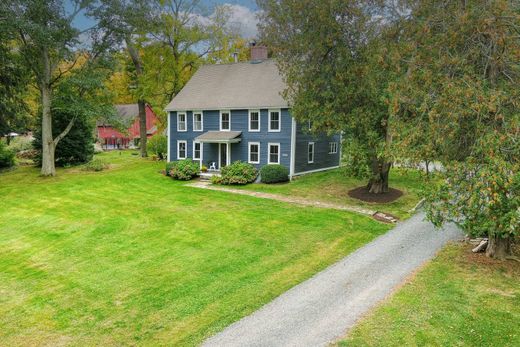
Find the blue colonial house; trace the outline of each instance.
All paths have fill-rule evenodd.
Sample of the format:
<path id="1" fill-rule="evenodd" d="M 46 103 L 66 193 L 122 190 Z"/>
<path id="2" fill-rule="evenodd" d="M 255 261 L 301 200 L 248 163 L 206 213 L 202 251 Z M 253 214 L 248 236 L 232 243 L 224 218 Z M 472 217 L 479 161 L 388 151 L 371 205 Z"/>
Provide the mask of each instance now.
<path id="1" fill-rule="evenodd" d="M 212 65 L 205 65 L 199 68 L 183 89 L 176 95 L 166 108 L 168 114 L 168 161 L 173 161 L 191 158 L 216 171 L 236 160 L 248 162 L 259 168 L 268 164 L 281 164 L 289 169 L 290 177 L 302 174 L 339 167 L 341 138 L 339 134 L 334 136 L 314 135 L 309 132 L 309 123 L 299 124 L 291 115 L 290 106 L 281 94 L 285 86 L 276 64 L 267 58 L 267 48 L 257 46 L 252 48 L 252 58 L 250 62 Z"/>

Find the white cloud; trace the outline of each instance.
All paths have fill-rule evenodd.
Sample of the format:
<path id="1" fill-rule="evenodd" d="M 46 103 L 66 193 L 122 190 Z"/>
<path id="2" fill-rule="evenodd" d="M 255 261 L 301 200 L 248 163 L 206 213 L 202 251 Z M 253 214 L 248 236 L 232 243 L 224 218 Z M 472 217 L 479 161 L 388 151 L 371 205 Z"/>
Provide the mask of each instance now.
<path id="1" fill-rule="evenodd" d="M 226 3 L 222 6 L 226 6 L 229 12 L 229 25 L 236 28 L 242 37 L 247 38 L 256 38 L 258 34 L 258 30 L 257 25 L 258 23 L 257 12 L 253 11 L 247 7 L 237 4 L 232 4 Z"/>

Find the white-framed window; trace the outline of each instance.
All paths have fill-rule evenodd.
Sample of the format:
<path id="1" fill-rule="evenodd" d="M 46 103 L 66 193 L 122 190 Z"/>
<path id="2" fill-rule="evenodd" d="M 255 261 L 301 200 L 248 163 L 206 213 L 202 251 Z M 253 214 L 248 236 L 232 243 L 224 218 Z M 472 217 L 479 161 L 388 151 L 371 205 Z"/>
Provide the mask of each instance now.
<path id="1" fill-rule="evenodd" d="M 311 120 L 308 120 L 308 130 L 311 131 L 312 130 L 312 126 L 313 124 Z"/>
<path id="2" fill-rule="evenodd" d="M 315 146 L 314 142 L 309 142 L 308 145 L 308 162 L 309 164 L 314 163 L 314 150 Z"/>
<path id="3" fill-rule="evenodd" d="M 259 132 L 260 130 L 260 110 L 249 110 L 249 132 Z"/>
<path id="4" fill-rule="evenodd" d="M 338 150 L 338 143 L 336 142 L 329 142 L 329 152 L 327 153 L 332 154 L 336 154 Z"/>
<path id="5" fill-rule="evenodd" d="M 279 110 L 269 110 L 269 114 L 268 131 L 271 132 L 280 132 L 281 130 L 281 111 Z"/>
<path id="6" fill-rule="evenodd" d="M 181 112 L 177 113 L 177 131 L 182 132 L 188 131 L 187 130 L 187 116 L 185 112 Z"/>
<path id="7" fill-rule="evenodd" d="M 226 111 L 222 110 L 221 112 L 220 110 L 220 130 L 223 131 L 227 131 L 231 130 L 231 112 L 227 110 Z"/>
<path id="8" fill-rule="evenodd" d="M 252 164 L 259 164 L 260 162 L 260 142 L 249 142 L 248 145 L 248 162 Z"/>
<path id="9" fill-rule="evenodd" d="M 268 164 L 279 164 L 280 162 L 280 144 L 278 143 L 268 143 Z"/>
<path id="10" fill-rule="evenodd" d="M 177 143 L 177 159 L 186 159 L 187 151 L 187 141 L 182 140 L 178 140 Z"/>
<path id="11" fill-rule="evenodd" d="M 201 143 L 199 142 L 193 141 L 193 159 L 196 160 L 200 160 L 201 158 Z"/>
<path id="12" fill-rule="evenodd" d="M 203 131 L 203 113 L 198 111 L 194 112 L 193 113 L 193 131 L 199 132 Z"/>

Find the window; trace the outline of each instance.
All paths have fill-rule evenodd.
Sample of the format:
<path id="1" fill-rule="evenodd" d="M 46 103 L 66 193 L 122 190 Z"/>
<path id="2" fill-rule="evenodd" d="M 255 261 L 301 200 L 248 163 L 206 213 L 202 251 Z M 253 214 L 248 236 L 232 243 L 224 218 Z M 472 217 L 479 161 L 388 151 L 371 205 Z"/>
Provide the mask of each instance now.
<path id="1" fill-rule="evenodd" d="M 203 131 L 203 116 L 201 112 L 194 112 L 193 115 L 193 131 Z"/>
<path id="2" fill-rule="evenodd" d="M 308 123 L 308 130 L 311 131 L 312 130 L 312 126 L 313 124 L 311 120 L 309 120 Z"/>
<path id="3" fill-rule="evenodd" d="M 195 142 L 194 140 L 193 145 L 193 159 L 196 160 L 200 160 L 201 158 L 201 143 L 199 142 Z"/>
<path id="4" fill-rule="evenodd" d="M 177 144 L 177 159 L 186 159 L 187 147 L 187 141 L 178 141 Z"/>
<path id="5" fill-rule="evenodd" d="M 249 142 L 248 147 L 249 147 L 248 162 L 252 164 L 259 164 L 260 162 L 260 143 L 258 142 Z"/>
<path id="6" fill-rule="evenodd" d="M 336 142 L 330 142 L 329 145 L 329 154 L 336 154 L 338 150 L 338 143 Z"/>
<path id="7" fill-rule="evenodd" d="M 178 113 L 177 116 L 177 131 L 187 131 L 186 120 L 186 113 Z"/>
<path id="8" fill-rule="evenodd" d="M 314 142 L 309 142 L 308 145 L 308 163 L 314 163 Z"/>
<path id="9" fill-rule="evenodd" d="M 279 164 L 280 162 L 280 144 L 270 143 L 268 145 L 269 150 L 268 153 L 268 164 Z"/>
<path id="10" fill-rule="evenodd" d="M 260 111 L 258 110 L 250 110 L 249 113 L 249 131 L 252 132 L 259 132 L 260 130 Z"/>
<path id="11" fill-rule="evenodd" d="M 269 125 L 268 130 L 272 132 L 279 132 L 280 130 L 280 110 L 270 110 L 269 113 Z"/>
<path id="12" fill-rule="evenodd" d="M 231 118 L 230 111 L 221 111 L 220 114 L 220 130 L 223 131 L 227 131 L 231 130 Z"/>

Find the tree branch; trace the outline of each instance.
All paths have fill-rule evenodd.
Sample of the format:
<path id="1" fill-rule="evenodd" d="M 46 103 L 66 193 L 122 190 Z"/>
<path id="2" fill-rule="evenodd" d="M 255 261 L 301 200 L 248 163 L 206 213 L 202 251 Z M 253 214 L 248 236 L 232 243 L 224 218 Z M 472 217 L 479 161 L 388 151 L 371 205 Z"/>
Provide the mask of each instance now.
<path id="1" fill-rule="evenodd" d="M 57 146 L 57 145 L 61 139 L 63 139 L 69 132 L 74 124 L 77 117 L 78 116 L 74 116 L 70 121 L 67 126 L 53 141 L 55 146 Z"/>

